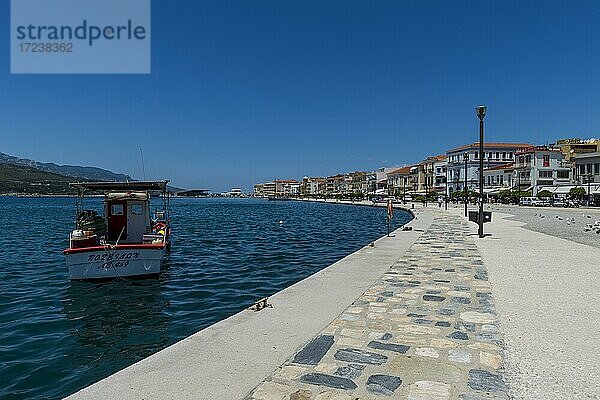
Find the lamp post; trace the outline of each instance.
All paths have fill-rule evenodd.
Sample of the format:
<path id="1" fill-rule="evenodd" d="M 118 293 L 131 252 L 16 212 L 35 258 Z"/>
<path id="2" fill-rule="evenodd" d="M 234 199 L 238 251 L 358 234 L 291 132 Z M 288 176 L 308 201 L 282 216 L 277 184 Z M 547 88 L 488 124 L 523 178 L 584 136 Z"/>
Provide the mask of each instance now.
<path id="1" fill-rule="evenodd" d="M 592 174 L 590 172 L 586 177 L 588 189 L 587 192 L 587 206 L 589 207 L 591 203 L 590 182 L 591 183 L 592 178 Z"/>
<path id="2" fill-rule="evenodd" d="M 427 165 L 426 163 L 424 167 L 425 183 L 425 207 L 427 207 L 428 195 L 428 176 Z"/>
<path id="3" fill-rule="evenodd" d="M 468 195 L 469 197 L 468 190 L 467 174 L 468 170 L 468 160 L 469 156 L 468 152 L 464 153 L 465 170 L 465 174 L 464 191 L 465 192 L 464 201 L 465 201 L 464 206 L 465 217 L 469 216 L 468 215 Z"/>
<path id="4" fill-rule="evenodd" d="M 446 165 L 445 170 L 445 197 L 444 195 L 445 210 L 449 209 L 448 208 L 448 186 L 448 169 Z"/>
<path id="5" fill-rule="evenodd" d="M 479 207 L 478 224 L 479 222 L 478 234 L 480 238 L 484 238 L 483 223 L 483 168 L 484 132 L 484 118 L 486 114 L 487 106 L 481 105 L 476 107 L 476 112 L 480 122 L 479 127 L 479 155 L 480 153 L 479 162 L 479 203 Z"/>

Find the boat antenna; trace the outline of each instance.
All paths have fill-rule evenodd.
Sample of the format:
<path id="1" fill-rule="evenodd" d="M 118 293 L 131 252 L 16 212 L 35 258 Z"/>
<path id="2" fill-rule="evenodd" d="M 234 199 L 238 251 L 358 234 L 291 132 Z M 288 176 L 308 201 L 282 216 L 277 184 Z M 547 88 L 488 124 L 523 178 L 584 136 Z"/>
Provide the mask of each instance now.
<path id="1" fill-rule="evenodd" d="M 140 154 L 141 160 L 142 172 L 143 180 L 145 181 L 146 179 L 145 168 L 144 164 L 143 151 L 142 147 L 140 147 Z"/>

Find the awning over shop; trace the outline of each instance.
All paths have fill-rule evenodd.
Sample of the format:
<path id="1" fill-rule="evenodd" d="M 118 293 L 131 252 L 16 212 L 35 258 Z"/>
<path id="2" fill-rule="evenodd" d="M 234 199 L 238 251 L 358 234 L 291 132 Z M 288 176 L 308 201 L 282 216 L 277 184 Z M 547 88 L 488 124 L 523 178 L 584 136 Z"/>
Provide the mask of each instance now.
<path id="1" fill-rule="evenodd" d="M 484 188 L 483 190 L 484 194 L 491 195 L 498 195 L 501 190 L 506 190 L 509 188 L 503 187 L 495 187 L 491 188 Z"/>
<path id="2" fill-rule="evenodd" d="M 574 188 L 582 188 L 587 195 L 588 189 L 587 183 L 580 185 L 575 185 L 553 186 L 544 186 L 539 188 L 538 192 L 545 190 L 549 191 L 556 195 L 565 195 L 569 194 L 570 190 Z M 590 184 L 590 192 L 593 194 L 600 194 L 600 185 L 596 184 Z"/>

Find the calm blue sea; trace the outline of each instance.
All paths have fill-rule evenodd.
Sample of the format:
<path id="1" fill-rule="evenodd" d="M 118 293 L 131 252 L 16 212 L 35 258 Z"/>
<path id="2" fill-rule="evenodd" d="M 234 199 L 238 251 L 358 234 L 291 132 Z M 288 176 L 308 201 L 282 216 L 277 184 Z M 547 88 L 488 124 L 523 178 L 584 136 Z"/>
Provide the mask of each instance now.
<path id="1" fill-rule="evenodd" d="M 160 277 L 141 280 L 116 280 L 102 283 L 70 282 L 61 251 L 67 246 L 68 233 L 73 227 L 75 209 L 74 198 L 22 198 L 0 197 L 0 388 L 0 399 L 32 399 L 59 398 L 72 393 L 249 306 L 257 299 L 270 295 L 318 271 L 386 233 L 386 209 L 340 205 L 248 199 L 176 199 L 172 200 L 173 245 Z M 396 211 L 393 226 L 400 226 L 411 218 L 408 213 Z M 90 199 L 87 207 L 100 210 L 100 199 Z"/>

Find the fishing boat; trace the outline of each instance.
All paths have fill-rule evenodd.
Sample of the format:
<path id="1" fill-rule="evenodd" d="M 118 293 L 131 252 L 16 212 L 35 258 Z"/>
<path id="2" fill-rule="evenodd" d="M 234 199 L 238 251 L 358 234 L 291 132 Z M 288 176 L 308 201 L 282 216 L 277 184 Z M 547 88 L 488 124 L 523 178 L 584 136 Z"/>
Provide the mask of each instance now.
<path id="1" fill-rule="evenodd" d="M 116 182 L 96 182 L 70 183 L 78 191 L 77 202 L 76 226 L 69 236 L 69 247 L 63 251 L 71 280 L 87 280 L 156 275 L 160 273 L 165 252 L 170 249 L 170 229 L 169 206 L 170 195 L 166 181 Z M 95 210 L 85 209 L 84 204 L 86 194 L 103 194 L 103 215 L 99 215 Z M 151 212 L 150 205 L 151 196 L 157 193 L 162 200 L 162 209 Z"/>

